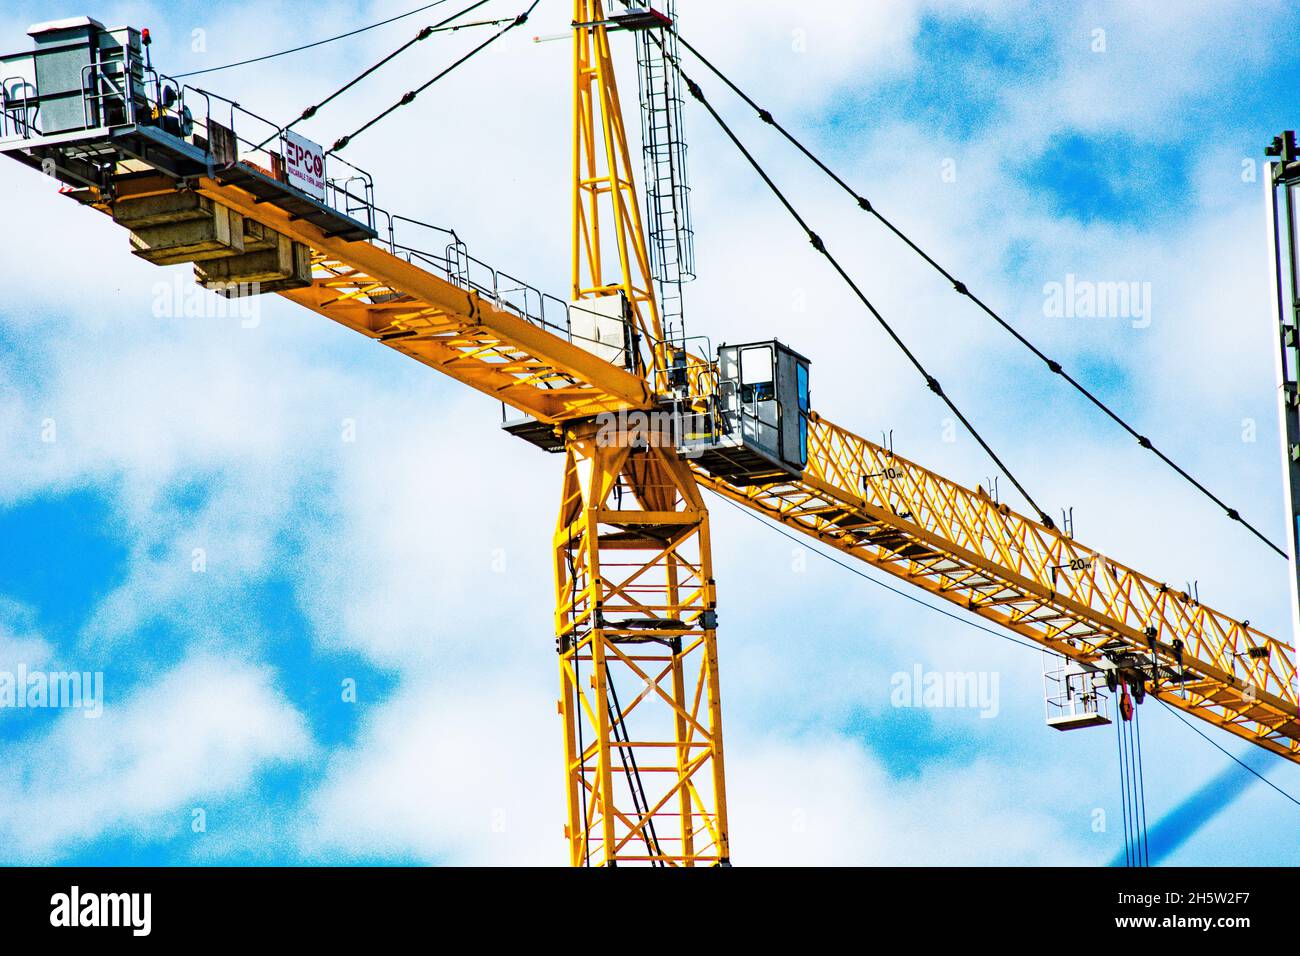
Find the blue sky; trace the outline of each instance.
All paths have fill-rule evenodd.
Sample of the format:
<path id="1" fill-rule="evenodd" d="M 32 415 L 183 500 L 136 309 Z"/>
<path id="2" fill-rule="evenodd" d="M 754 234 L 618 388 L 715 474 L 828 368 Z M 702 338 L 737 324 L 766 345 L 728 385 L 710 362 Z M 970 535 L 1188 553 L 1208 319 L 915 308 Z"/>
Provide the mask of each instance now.
<path id="1" fill-rule="evenodd" d="M 281 300 L 262 301 L 256 318 L 157 315 L 187 267 L 159 270 L 129 256 L 123 232 L 59 197 L 41 177 L 10 162 L 0 167 L 8 221 L 35 224 L 1 256 L 0 344 L 0 666 L 105 672 L 105 714 L 0 709 L 0 861 L 27 863 L 560 863 L 561 789 L 547 550 L 560 464 L 498 431 L 494 404 Z M 1282 533 L 1260 185 L 1242 174 L 1278 129 L 1300 122 L 1286 77 L 1300 29 L 1281 2 L 1178 5 L 905 2 L 865 5 L 680 1 L 683 32 L 996 308 L 1274 537 Z M 1108 865 L 1122 849 L 1114 733 L 1059 734 L 1044 727 L 1040 656 L 925 610 L 813 556 L 719 503 L 713 510 L 733 838 L 737 863 L 975 863 Z M 1197 581 L 1206 602 L 1286 634 L 1285 567 L 1098 417 L 865 218 L 696 68 L 699 80 L 902 332 L 1048 508 L 1074 507 L 1079 538 L 1165 581 Z M 567 286 L 568 46 L 528 38 L 564 30 L 566 6 L 545 0 L 530 26 L 349 147 L 349 157 L 374 173 L 382 206 L 458 229 L 475 254 L 556 293 Z M 813 359 L 813 403 L 825 416 L 871 437 L 892 428 L 898 451 L 971 486 L 993 472 L 969 439 L 946 440 L 945 415 L 702 114 L 687 112 L 700 278 L 687 292 L 690 329 L 721 342 L 779 336 Z M 1152 843 L 1170 864 L 1297 864 L 1299 810 L 1150 704 L 1142 712 Z M 174 72 L 203 69 L 399 13 L 415 3 L 231 5 L 103 3 L 78 11 L 19 1 L 0 13 L 0 48 L 24 49 L 27 23 L 82 12 L 153 29 L 155 61 Z M 424 15 L 313 52 L 201 78 L 262 114 L 287 119 L 415 33 Z M 328 143 L 424 80 L 474 40 L 432 39 L 303 126 Z M 1042 288 L 1065 277 L 1152 283 L 1152 324 L 1047 318 Z M 915 668 L 998 675 L 999 713 L 892 706 L 891 679 Z M 1256 768 L 1300 795 L 1300 770 L 1269 760 Z"/>

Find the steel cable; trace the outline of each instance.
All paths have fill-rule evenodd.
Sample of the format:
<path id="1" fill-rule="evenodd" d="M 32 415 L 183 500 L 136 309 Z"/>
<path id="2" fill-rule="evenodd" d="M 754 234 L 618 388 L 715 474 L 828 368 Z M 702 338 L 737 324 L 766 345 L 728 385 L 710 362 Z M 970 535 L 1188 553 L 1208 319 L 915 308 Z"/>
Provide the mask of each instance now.
<path id="1" fill-rule="evenodd" d="M 840 277 L 922 377 L 930 391 L 939 397 L 1036 513 L 1044 526 L 1050 529 L 1055 527 L 1053 520 L 1037 503 L 952 399 L 944 391 L 938 380 L 930 373 L 829 250 L 821 237 L 817 234 L 708 100 L 699 86 L 682 68 L 679 61 L 666 54 L 667 58 L 686 85 L 692 97 L 700 102 L 791 216 L 807 235 L 811 244 L 832 266 Z"/>
<path id="2" fill-rule="evenodd" d="M 415 89 L 407 92 L 399 101 L 377 115 L 350 134 L 339 138 L 327 152 L 327 156 L 345 148 L 359 135 L 368 130 L 398 109 L 411 103 L 424 91 L 466 62 L 514 28 L 526 22 L 540 0 L 533 0 L 532 4 L 522 13 L 513 18 L 507 25 L 423 84 Z"/>
<path id="3" fill-rule="evenodd" d="M 1061 377 L 1098 409 L 1135 439 L 1140 446 L 1150 451 L 1182 478 L 1224 511 L 1230 519 L 1241 524 L 1257 538 L 1284 558 L 1289 557 L 1284 550 L 1240 514 L 1239 510 L 1229 505 L 1157 447 L 1106 403 L 1064 369 L 1061 364 L 1044 353 L 916 243 L 798 139 L 691 44 L 679 33 L 675 33 L 678 40 L 695 58 L 758 114 L 761 120 L 772 127 L 843 190 L 853 198 L 858 207 L 869 213 L 948 281 L 957 293 L 966 297 L 1044 363 L 1051 372 Z"/>

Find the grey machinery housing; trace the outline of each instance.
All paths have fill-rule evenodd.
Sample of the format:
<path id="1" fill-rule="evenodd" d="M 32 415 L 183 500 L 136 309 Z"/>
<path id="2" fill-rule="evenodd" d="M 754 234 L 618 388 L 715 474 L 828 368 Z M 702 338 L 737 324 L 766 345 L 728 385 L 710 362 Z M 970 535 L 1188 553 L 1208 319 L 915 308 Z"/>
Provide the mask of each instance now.
<path id="1" fill-rule="evenodd" d="M 36 25 L 28 31 L 34 42 L 34 51 L 24 57 L 7 58 L 2 90 L 7 122 L 17 126 L 26 126 L 45 138 L 67 133 L 118 126 L 130 121 L 134 112 L 145 104 L 145 69 L 140 32 L 129 28 L 108 30 L 92 18 L 82 17 Z"/>

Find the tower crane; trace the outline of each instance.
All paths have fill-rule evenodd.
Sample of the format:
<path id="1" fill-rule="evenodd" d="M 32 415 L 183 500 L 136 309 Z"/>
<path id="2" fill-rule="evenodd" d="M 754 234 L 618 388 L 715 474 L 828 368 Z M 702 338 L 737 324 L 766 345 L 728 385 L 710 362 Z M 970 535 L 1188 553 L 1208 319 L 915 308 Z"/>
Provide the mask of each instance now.
<path id="1" fill-rule="evenodd" d="M 476 259 L 456 234 L 376 206 L 372 177 L 339 156 L 215 93 L 162 74 L 151 63 L 148 31 L 109 29 L 85 17 L 34 26 L 31 50 L 0 58 L 0 152 L 62 182 L 62 194 L 128 229 L 132 254 L 156 264 L 194 263 L 196 281 L 220 296 L 276 294 L 502 402 L 509 432 L 563 458 L 558 515 L 552 540 L 567 857 L 572 865 L 727 865 L 731 860 L 720 693 L 719 611 L 704 490 L 855 558 L 1041 646 L 1063 661 L 1053 726 L 1064 729 L 1109 721 L 1101 703 L 1107 690 L 1151 696 L 1292 762 L 1300 762 L 1295 654 L 1287 644 L 998 501 L 982 488 L 969 489 L 842 427 L 810 404 L 809 360 L 776 339 L 718 347 L 686 335 L 680 288 L 694 273 L 672 9 L 607 8 L 603 0 L 573 0 L 572 285 L 566 297 L 551 296 Z M 612 35 L 638 33 L 644 202 L 615 74 Z"/>

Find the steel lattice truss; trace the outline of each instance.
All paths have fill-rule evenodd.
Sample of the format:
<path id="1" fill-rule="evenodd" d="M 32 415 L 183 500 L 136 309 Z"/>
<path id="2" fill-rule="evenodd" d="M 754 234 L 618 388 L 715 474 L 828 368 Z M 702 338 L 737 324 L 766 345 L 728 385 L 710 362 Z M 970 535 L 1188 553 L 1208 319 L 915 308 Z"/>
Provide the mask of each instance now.
<path id="1" fill-rule="evenodd" d="M 1167 676 L 1151 689 L 1169 703 L 1300 763 L 1300 724 L 1297 720 L 1295 657 L 1290 647 L 1153 579 L 993 501 L 984 491 L 967 489 L 814 415 L 810 428 L 808 467 L 802 479 L 762 488 L 737 488 L 697 471 L 700 482 L 732 500 L 828 544 L 1068 657 L 1093 662 L 1107 653 L 1130 653 L 1152 662 L 1153 672 Z"/>
<path id="2" fill-rule="evenodd" d="M 569 430 L 561 509 L 555 534 L 556 630 L 561 668 L 560 714 L 564 722 L 568 815 L 565 831 L 572 865 L 646 862 L 664 865 L 712 865 L 728 859 L 716 634 L 716 602 L 708 543 L 708 516 L 693 476 L 672 448 L 629 449 L 602 445 L 590 424 Z"/>

